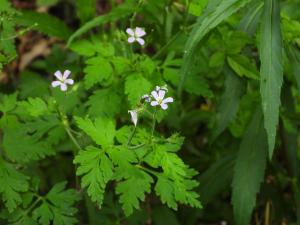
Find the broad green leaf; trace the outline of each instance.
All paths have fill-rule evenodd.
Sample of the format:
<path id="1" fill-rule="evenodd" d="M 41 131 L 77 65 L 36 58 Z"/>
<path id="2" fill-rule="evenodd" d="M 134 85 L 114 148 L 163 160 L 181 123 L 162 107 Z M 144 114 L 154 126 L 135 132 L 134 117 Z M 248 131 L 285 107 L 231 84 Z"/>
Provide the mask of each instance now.
<path id="1" fill-rule="evenodd" d="M 19 103 L 19 106 L 23 109 L 30 115 L 34 117 L 37 117 L 43 115 L 49 114 L 48 106 L 47 105 L 42 99 L 38 98 L 28 98 L 28 100 Z"/>
<path id="2" fill-rule="evenodd" d="M 103 201 L 106 184 L 112 179 L 113 173 L 113 164 L 102 149 L 95 148 L 91 146 L 82 151 L 75 157 L 74 162 L 75 164 L 79 164 L 76 174 L 83 177 L 81 183 L 82 187 L 87 188 L 87 194 L 91 197 L 92 201 L 97 202 L 100 208 Z"/>
<path id="3" fill-rule="evenodd" d="M 45 34 L 63 39 L 64 40 L 68 39 L 71 34 L 71 32 L 69 28 L 61 21 L 57 18 L 49 14 L 43 13 L 39 13 L 32 11 L 22 11 L 21 15 L 20 16 L 16 18 L 16 23 L 17 21 L 18 25 L 29 27 Z"/>
<path id="4" fill-rule="evenodd" d="M 282 54 L 282 42 L 280 24 L 280 13 L 278 0 L 265 0 L 264 13 L 263 13 L 261 30 L 260 49 L 260 57 L 261 63 L 260 76 L 260 90 L 262 101 L 262 106 L 264 118 L 264 126 L 267 132 L 268 138 L 268 142 L 269 156 L 271 159 L 275 145 L 276 132 L 278 123 L 279 114 L 280 98 L 281 88 L 283 81 Z"/>
<path id="5" fill-rule="evenodd" d="M 151 84 L 147 79 L 142 76 L 142 74 L 133 74 L 129 76 L 128 76 L 125 83 L 125 92 L 128 96 L 128 99 L 130 103 L 131 107 L 135 107 L 139 102 L 141 98 L 144 94 L 148 94 L 151 90 L 152 85 Z"/>
<path id="6" fill-rule="evenodd" d="M 104 117 L 100 117 L 96 118 L 94 122 L 87 118 L 85 119 L 79 117 L 75 117 L 76 122 L 79 128 L 81 129 L 88 135 L 92 138 L 94 142 L 103 147 L 107 147 L 111 145 L 113 145 L 116 130 L 115 129 L 115 125 L 114 121 L 108 118 Z"/>
<path id="7" fill-rule="evenodd" d="M 117 20 L 127 16 L 136 11 L 136 7 L 134 7 L 134 5 L 125 3 L 113 9 L 112 11 L 105 15 L 98 16 L 86 23 L 71 35 L 72 36 L 68 39 L 67 46 L 71 44 L 74 39 L 82 35 L 88 31 L 93 28 L 109 22 L 113 22 Z"/>
<path id="8" fill-rule="evenodd" d="M 8 209 L 9 213 L 16 209 L 18 205 L 22 202 L 22 199 L 20 194 L 27 191 L 29 187 L 28 181 L 28 177 L 21 173 L 16 170 L 14 165 L 10 164 L 6 162 L 1 158 L 0 161 L 0 192 L 3 202 L 4 200 L 5 205 Z"/>
<path id="9" fill-rule="evenodd" d="M 256 202 L 256 196 L 259 191 L 260 187 L 260 183 L 263 181 L 268 153 L 267 154 L 268 145 L 266 132 L 263 126 L 263 117 L 260 108 L 255 114 L 243 137 L 238 154 L 236 160 L 234 168 L 234 173 L 232 185 L 232 199 L 234 214 L 236 225 L 249 225 L 252 211 L 255 206 Z"/>
<path id="10" fill-rule="evenodd" d="M 242 77 L 244 76 L 248 78 L 258 80 L 259 78 L 258 72 L 256 67 L 254 63 L 247 57 L 243 55 L 237 55 L 233 56 L 228 56 L 227 59 L 228 64 L 236 73 L 237 74 Z"/>
<path id="11" fill-rule="evenodd" d="M 16 107 L 17 103 L 17 93 L 13 93 L 15 94 L 6 95 L 2 95 L 2 97 L 0 94 L 0 111 L 4 113 L 6 113 L 12 110 Z"/>
<path id="12" fill-rule="evenodd" d="M 119 174 L 121 174 L 118 180 L 125 178 L 125 180 L 120 181 L 117 185 L 116 189 L 116 193 L 120 195 L 120 199 L 119 200 L 122 205 L 122 207 L 126 216 L 128 216 L 132 214 L 134 209 L 138 209 L 139 207 L 139 201 L 144 201 L 145 199 L 145 193 L 150 193 L 151 189 L 151 184 L 153 181 L 152 177 L 145 172 L 137 168 L 132 166 L 123 171 L 118 171 Z"/>
<path id="13" fill-rule="evenodd" d="M 4 150 L 9 158 L 14 161 L 26 163 L 44 158 L 49 155 L 53 155 L 54 151 L 48 144 L 39 140 L 33 136 L 27 134 L 26 125 L 19 124 L 15 127 L 9 127 L 5 129 L 3 140 L 3 144 Z"/>
<path id="14" fill-rule="evenodd" d="M 111 88 L 101 89 L 96 91 L 89 97 L 88 102 L 88 112 L 90 116 L 94 116 L 94 117 L 98 116 L 105 117 L 109 117 L 113 118 L 114 117 L 120 112 L 121 104 L 121 97 L 116 90 L 117 87 L 109 87 Z"/>
<path id="15" fill-rule="evenodd" d="M 188 77 L 187 77 L 186 81 L 184 85 L 184 90 L 191 94 L 194 94 L 200 96 L 208 97 L 212 97 L 213 95 L 212 91 L 210 90 L 208 82 L 202 77 L 198 75 L 192 75 Z"/>
<path id="16" fill-rule="evenodd" d="M 113 69 L 109 61 L 101 56 L 99 57 L 100 56 L 92 58 L 91 58 L 86 61 L 87 65 L 84 70 L 85 74 L 84 80 L 86 88 L 90 88 L 96 84 L 100 84 L 104 81 L 108 80 L 111 76 L 113 72 Z"/>
<path id="17" fill-rule="evenodd" d="M 217 26 L 223 21 L 242 7 L 251 0 L 230 0 L 222 1 L 218 0 L 210 1 L 207 7 L 202 14 L 198 19 L 186 43 L 184 53 L 184 57 L 182 67 L 180 73 L 181 79 L 178 91 L 181 94 L 183 86 L 188 74 L 189 74 L 189 70 L 191 66 L 193 56 L 196 49 L 203 37 L 210 31 Z"/>
<path id="18" fill-rule="evenodd" d="M 51 222 L 56 225 L 73 225 L 79 223 L 75 217 L 77 210 L 74 205 L 78 199 L 78 195 L 74 189 L 69 189 L 65 190 L 67 182 L 62 182 L 54 185 L 45 197 L 47 201 L 43 201 L 41 205 L 33 211 L 33 218 L 38 222 L 43 225 L 52 224 Z"/>
<path id="19" fill-rule="evenodd" d="M 169 207 L 175 210 L 177 210 L 177 203 L 174 194 L 174 185 L 172 181 L 163 176 L 158 176 L 158 179 L 155 188 L 156 193 L 160 198 L 163 204 L 167 204 L 168 206 Z"/>
<path id="20" fill-rule="evenodd" d="M 230 122 L 232 122 L 235 117 L 239 107 L 239 104 L 241 97 L 245 90 L 245 85 L 241 78 L 237 77 L 229 68 L 226 68 L 225 71 L 226 77 L 225 84 L 225 88 L 224 92 L 221 97 L 218 109 L 216 121 L 212 134 L 212 140 L 213 140 L 224 131 Z"/>

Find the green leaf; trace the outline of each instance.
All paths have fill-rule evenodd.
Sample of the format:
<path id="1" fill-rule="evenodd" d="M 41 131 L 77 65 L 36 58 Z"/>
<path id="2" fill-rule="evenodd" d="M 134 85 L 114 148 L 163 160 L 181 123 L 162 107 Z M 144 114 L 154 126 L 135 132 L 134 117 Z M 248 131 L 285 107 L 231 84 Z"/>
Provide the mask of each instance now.
<path id="1" fill-rule="evenodd" d="M 4 113 L 6 113 L 12 110 L 16 107 L 17 103 L 17 93 L 13 93 L 15 94 L 5 95 L 1 96 L 0 94 L 0 111 Z"/>
<path id="2" fill-rule="evenodd" d="M 265 170 L 267 158 L 267 145 L 268 147 L 266 132 L 264 129 L 262 121 L 263 121 L 263 117 L 260 109 L 254 114 L 253 118 L 244 135 L 239 150 L 234 168 L 234 173 L 232 185 L 232 200 L 235 220 L 237 225 L 249 225 L 252 211 L 255 206 L 256 200 L 256 195 L 259 191 L 260 187 L 260 183 L 263 181 Z"/>
<path id="3" fill-rule="evenodd" d="M 221 97 L 218 109 L 216 121 L 215 126 L 212 133 L 212 140 L 214 140 L 218 136 L 225 130 L 229 123 L 233 121 L 235 117 L 239 107 L 239 104 L 241 97 L 245 90 L 245 85 L 243 81 L 243 80 L 238 77 L 228 68 L 226 68 L 225 71 L 226 75 L 225 86 L 225 90 Z"/>
<path id="4" fill-rule="evenodd" d="M 229 65 L 238 75 L 242 77 L 244 76 L 248 78 L 258 80 L 259 78 L 258 72 L 256 67 L 254 63 L 247 57 L 243 55 L 237 55 L 233 56 L 229 56 L 227 57 L 227 61 Z"/>
<path id="5" fill-rule="evenodd" d="M 122 205 L 122 207 L 126 216 L 128 216 L 133 213 L 134 208 L 137 209 L 139 208 L 139 200 L 144 202 L 145 198 L 145 193 L 150 193 L 151 189 L 151 184 L 153 181 L 152 177 L 143 171 L 134 166 L 127 168 L 126 172 L 125 170 L 116 172 L 122 175 L 120 175 L 121 178 L 125 177 L 125 180 L 118 183 L 116 189 L 116 193 L 120 195 L 120 200 L 119 200 Z"/>
<path id="6" fill-rule="evenodd" d="M 125 3 L 113 9 L 110 13 L 96 17 L 90 21 L 86 23 L 72 34 L 70 38 L 68 39 L 67 46 L 71 44 L 74 39 L 80 36 L 88 31 L 93 28 L 109 22 L 113 22 L 123 17 L 129 16 L 131 14 L 137 10 L 132 4 Z"/>
<path id="7" fill-rule="evenodd" d="M 103 201 L 106 184 L 112 179 L 113 173 L 113 164 L 102 149 L 94 148 L 96 147 L 88 146 L 85 151 L 80 151 L 78 155 L 75 157 L 74 162 L 75 164 L 79 164 L 76 174 L 83 177 L 81 183 L 82 187 L 87 188 L 87 194 L 91 197 L 92 201 L 97 202 L 100 208 Z"/>
<path id="8" fill-rule="evenodd" d="M 184 90 L 191 94 L 194 94 L 198 96 L 212 97 L 213 95 L 212 91 L 210 89 L 207 81 L 202 77 L 198 75 L 193 75 L 188 77 L 187 77 L 186 81 L 184 85 Z"/>
<path id="9" fill-rule="evenodd" d="M 251 0 L 228 0 L 224 1 L 220 0 L 214 0 L 210 1 L 207 7 L 197 21 L 188 40 L 187 40 L 184 52 L 185 52 L 182 67 L 180 73 L 181 78 L 179 87 L 178 92 L 181 93 L 185 81 L 189 72 L 191 65 L 193 61 L 192 59 L 197 48 L 197 46 L 205 35 L 234 13 L 250 1 Z"/>
<path id="10" fill-rule="evenodd" d="M 73 51 L 80 55 L 85 56 L 92 56 L 96 53 L 95 44 L 90 41 L 83 39 L 84 40 L 79 40 L 75 42 L 72 43 L 69 48 Z"/>
<path id="11" fill-rule="evenodd" d="M 78 199 L 78 195 L 74 189 L 69 189 L 65 190 L 67 182 L 56 183 L 44 198 L 48 201 L 43 201 L 42 205 L 41 205 L 33 211 L 33 218 L 40 224 L 46 225 L 51 223 L 52 220 L 54 225 L 73 225 L 78 223 L 77 219 L 75 218 L 75 214 L 77 210 L 74 205 Z"/>
<path id="12" fill-rule="evenodd" d="M 45 157 L 49 155 L 54 155 L 54 150 L 46 143 L 38 140 L 33 136 L 27 134 L 27 130 L 26 125 L 17 124 L 16 127 L 9 127 L 5 129 L 3 140 L 3 144 L 4 150 L 9 158 L 14 161 L 27 163 L 28 162 L 38 160 Z"/>
<path id="13" fill-rule="evenodd" d="M 88 111 L 89 115 L 93 116 L 94 117 L 98 116 L 103 117 L 109 117 L 113 118 L 117 114 L 120 112 L 121 104 L 121 98 L 119 94 L 117 92 L 115 88 L 111 87 L 110 88 L 102 89 L 96 91 L 89 97 L 88 102 L 88 107 L 89 105 Z"/>
<path id="14" fill-rule="evenodd" d="M 18 25 L 29 27 L 38 31 L 45 34 L 63 39 L 63 40 L 67 40 L 71 34 L 70 30 L 62 21 L 57 18 L 46 13 L 39 13 L 32 11 L 22 11 L 21 15 L 20 16 L 16 18 L 16 23 L 17 21 Z"/>
<path id="15" fill-rule="evenodd" d="M 42 99 L 38 98 L 28 98 L 28 100 L 26 101 L 20 102 L 19 104 L 22 108 L 23 109 L 30 115 L 34 117 L 37 117 L 43 115 L 50 113 L 49 112 L 47 105 Z"/>
<path id="16" fill-rule="evenodd" d="M 144 94 L 148 94 L 151 90 L 152 85 L 151 84 L 151 83 L 140 74 L 133 74 L 129 76 L 128 76 L 125 83 L 125 92 L 128 96 L 128 99 L 130 103 L 131 107 L 135 107 L 139 102 L 141 98 Z"/>
<path id="17" fill-rule="evenodd" d="M 86 88 L 90 88 L 96 84 L 100 84 L 104 81 L 108 80 L 111 76 L 113 71 L 112 67 L 109 61 L 101 56 L 91 58 L 86 61 L 87 65 L 84 70 L 85 74 L 84 80 L 86 87 Z"/>
<path id="18" fill-rule="evenodd" d="M 115 129 L 115 125 L 114 121 L 108 118 L 99 118 L 101 117 L 96 118 L 94 122 L 87 118 L 85 119 L 79 117 L 75 117 L 75 120 L 79 128 L 81 129 L 88 135 L 99 145 L 100 145 L 104 148 L 113 145 L 116 130 Z"/>
<path id="19" fill-rule="evenodd" d="M 281 87 L 283 82 L 282 53 L 282 42 L 280 24 L 280 15 L 279 4 L 277 0 L 265 0 L 265 3 L 261 29 L 260 52 L 261 67 L 260 72 L 261 77 L 260 80 L 260 91 L 262 100 L 262 104 L 264 119 L 264 125 L 267 132 L 268 138 L 268 142 L 269 156 L 271 159 L 274 150 L 277 124 L 278 124 L 280 100 Z"/>
<path id="20" fill-rule="evenodd" d="M 165 177 L 163 176 L 158 176 L 158 179 L 155 188 L 156 193 L 160 198 L 163 204 L 167 204 L 168 206 L 169 207 L 175 210 L 177 210 L 177 203 L 174 196 L 174 189 L 173 182 Z"/>
<path id="21" fill-rule="evenodd" d="M 96 14 L 96 0 L 77 0 L 75 1 L 77 14 L 81 22 L 82 23 L 83 23 L 93 18 Z"/>
<path id="22" fill-rule="evenodd" d="M 10 213 L 17 208 L 17 207 L 22 201 L 20 194 L 27 191 L 29 187 L 28 181 L 28 177 L 21 173 L 17 171 L 13 165 L 5 162 L 4 160 L 0 159 L 0 192 L 5 205 Z"/>

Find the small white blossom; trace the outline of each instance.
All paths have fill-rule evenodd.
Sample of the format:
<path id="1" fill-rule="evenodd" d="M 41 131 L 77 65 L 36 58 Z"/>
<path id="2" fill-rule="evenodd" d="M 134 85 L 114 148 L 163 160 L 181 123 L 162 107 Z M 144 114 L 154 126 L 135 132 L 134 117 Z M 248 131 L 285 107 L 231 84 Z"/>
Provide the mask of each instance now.
<path id="1" fill-rule="evenodd" d="M 138 27 L 134 28 L 136 29 L 127 28 L 126 31 L 130 36 L 128 39 L 128 42 L 131 43 L 135 42 L 136 40 L 140 45 L 144 45 L 145 43 L 144 39 L 140 37 L 142 37 L 146 35 L 146 33 L 142 28 Z"/>
<path id="2" fill-rule="evenodd" d="M 56 71 L 54 74 L 54 75 L 58 80 L 52 82 L 52 87 L 55 87 L 60 86 L 61 91 L 66 91 L 67 89 L 67 85 L 72 85 L 74 84 L 74 80 L 72 79 L 68 79 L 68 78 L 71 73 L 71 71 L 67 70 L 62 74 L 60 71 Z"/>
<path id="3" fill-rule="evenodd" d="M 134 109 L 135 110 L 129 110 L 128 113 L 130 113 L 131 117 L 131 119 L 134 125 L 136 126 L 138 121 L 138 111 Z"/>
<path id="4" fill-rule="evenodd" d="M 141 99 L 147 101 L 145 102 L 150 102 L 151 101 L 151 97 L 147 94 L 146 94 L 144 95 L 143 95 Z"/>
<path id="5" fill-rule="evenodd" d="M 166 98 L 164 99 L 166 92 L 165 90 L 161 90 L 157 91 L 155 90 L 151 92 L 152 97 L 155 99 L 155 100 L 151 102 L 151 106 L 157 106 L 157 105 L 161 106 L 162 109 L 165 110 L 168 108 L 168 104 L 167 103 L 173 102 L 173 98 L 171 97 Z"/>

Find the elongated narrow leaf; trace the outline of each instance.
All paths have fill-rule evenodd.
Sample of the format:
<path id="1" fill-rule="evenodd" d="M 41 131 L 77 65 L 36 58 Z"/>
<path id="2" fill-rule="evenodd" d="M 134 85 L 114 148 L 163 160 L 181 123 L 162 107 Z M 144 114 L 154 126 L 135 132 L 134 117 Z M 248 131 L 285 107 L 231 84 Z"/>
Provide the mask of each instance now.
<path id="1" fill-rule="evenodd" d="M 79 37 L 80 36 L 88 31 L 93 28 L 99 26 L 108 22 L 112 22 L 117 20 L 123 17 L 125 17 L 129 15 L 137 10 L 132 4 L 122 4 L 122 5 L 112 10 L 110 13 L 96 17 L 88 22 L 86 23 L 72 34 L 68 41 L 67 46 L 69 46 L 75 38 Z"/>
<path id="2" fill-rule="evenodd" d="M 181 93 L 183 85 L 192 63 L 192 59 L 196 48 L 199 43 L 206 34 L 242 7 L 251 0 L 230 0 L 222 1 L 218 0 L 214 0 L 210 1 L 206 9 L 202 15 L 198 19 L 192 31 L 190 36 L 186 42 L 184 59 L 183 64 L 181 70 L 181 81 L 179 85 L 179 94 Z"/>
<path id="3" fill-rule="evenodd" d="M 256 202 L 256 195 L 260 188 L 260 184 L 263 180 L 265 171 L 267 156 L 267 145 L 268 147 L 266 132 L 263 126 L 263 119 L 262 114 L 260 108 L 255 114 L 246 131 L 242 140 L 234 168 L 234 173 L 232 187 L 233 187 L 232 200 L 236 225 L 248 225 L 250 221 L 251 215 Z"/>
<path id="4" fill-rule="evenodd" d="M 282 41 L 280 25 L 280 14 L 278 2 L 277 0 L 265 0 L 265 3 L 261 30 L 260 51 L 261 67 L 260 72 L 261 76 L 260 85 L 260 89 L 262 100 L 262 105 L 264 117 L 264 125 L 267 132 L 268 138 L 269 156 L 271 159 L 274 150 L 276 134 L 276 128 L 278 123 L 280 100 L 280 96 L 281 88 L 283 80 L 282 57 Z"/>
<path id="5" fill-rule="evenodd" d="M 244 93 L 245 87 L 243 80 L 237 76 L 228 68 L 225 69 L 226 77 L 225 86 L 225 90 L 221 98 L 220 102 L 215 129 L 213 129 L 213 133 L 212 138 L 213 140 L 224 131 L 230 122 L 234 119 L 237 112 L 241 96 Z"/>

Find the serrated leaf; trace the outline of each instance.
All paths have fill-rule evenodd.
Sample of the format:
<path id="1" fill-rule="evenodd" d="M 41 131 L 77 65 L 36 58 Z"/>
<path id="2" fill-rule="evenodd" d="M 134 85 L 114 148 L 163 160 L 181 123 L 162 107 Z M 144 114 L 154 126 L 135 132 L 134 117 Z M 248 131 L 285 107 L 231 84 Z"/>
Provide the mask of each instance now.
<path id="1" fill-rule="evenodd" d="M 229 65 L 238 75 L 242 77 L 244 76 L 248 78 L 258 80 L 259 78 L 259 76 L 255 65 L 250 59 L 245 56 L 241 55 L 238 55 L 234 56 L 229 56 L 227 57 L 227 61 Z"/>
<path id="2" fill-rule="evenodd" d="M 203 77 L 195 75 L 194 75 L 187 77 L 186 81 L 184 85 L 184 90 L 188 92 L 189 93 L 194 94 L 199 96 L 212 97 L 213 95 L 213 94 L 209 87 L 208 83 Z"/>
<path id="3" fill-rule="evenodd" d="M 91 19 L 95 16 L 96 12 L 96 0 L 78 0 L 74 3 L 76 3 L 76 9 L 77 15 L 82 23 L 83 23 Z"/>
<path id="4" fill-rule="evenodd" d="M 138 102 L 139 102 L 141 98 L 144 94 L 148 94 L 150 91 L 152 86 L 151 83 L 140 74 L 132 74 L 126 78 L 125 87 L 125 92 L 128 96 L 128 99 L 132 107 L 135 107 Z"/>
<path id="5" fill-rule="evenodd" d="M 1 99 L 0 106 L 0 110 L 1 112 L 6 113 L 12 110 L 16 107 L 17 103 L 17 93 L 13 93 L 15 94 L 5 95 L 1 96 L 0 94 L 0 101 Z"/>
<path id="6" fill-rule="evenodd" d="M 115 125 L 114 121 L 110 119 L 105 117 L 101 118 L 100 117 L 96 118 L 94 122 L 87 118 L 85 119 L 79 117 L 75 117 L 76 122 L 79 128 L 81 129 L 94 140 L 97 144 L 102 146 L 103 147 L 109 147 L 107 146 L 113 145 L 116 130 L 115 129 Z"/>
<path id="7" fill-rule="evenodd" d="M 87 188 L 87 194 L 91 197 L 92 201 L 97 202 L 100 208 L 103 201 L 105 189 L 107 182 L 112 178 L 113 174 L 113 164 L 109 158 L 105 154 L 104 150 L 90 146 L 85 149 L 87 150 L 82 151 L 75 157 L 74 162 L 75 164 L 79 164 L 76 174 L 83 177 L 81 183 L 82 187 Z"/>
<path id="8" fill-rule="evenodd" d="M 174 187 L 172 182 L 165 177 L 163 176 L 158 176 L 158 179 L 155 188 L 156 193 L 160 198 L 163 204 L 167 203 L 168 207 L 173 208 L 171 209 L 177 210 L 177 204 L 175 200 L 174 191 Z"/>
<path id="9" fill-rule="evenodd" d="M 52 220 L 54 225 L 73 225 L 78 223 L 77 219 L 75 218 L 75 214 L 77 210 L 74 205 L 78 199 L 78 195 L 74 189 L 69 189 L 65 190 L 66 186 L 66 182 L 62 182 L 54 185 L 50 191 L 44 198 L 48 201 L 43 201 L 41 205 L 33 211 L 33 218 L 40 224 L 46 225 L 51 224 Z"/>
<path id="10" fill-rule="evenodd" d="M 46 13 L 40 13 L 32 11 L 26 10 L 28 11 L 22 11 L 21 15 L 15 19 L 18 24 L 19 25 L 28 27 L 32 27 L 32 29 L 36 30 L 45 34 L 63 39 L 64 40 L 68 39 L 71 34 L 70 30 L 62 21 L 57 18 Z"/>
<path id="11" fill-rule="evenodd" d="M 19 172 L 10 164 L 5 162 L 4 160 L 0 159 L 0 192 L 2 196 L 2 198 L 7 208 L 10 213 L 22 202 L 22 199 L 20 194 L 27 191 L 29 187 L 28 181 L 28 177 L 23 174 Z"/>
<path id="12" fill-rule="evenodd" d="M 234 168 L 234 173 L 232 185 L 232 200 L 235 220 L 237 225 L 248 225 L 250 221 L 251 215 L 256 202 L 256 195 L 259 191 L 260 187 L 260 183 L 263 181 L 265 170 L 267 158 L 267 147 L 268 145 L 266 133 L 264 129 L 262 121 L 263 121 L 261 110 L 259 109 L 254 115 L 252 120 L 245 133 L 242 140 Z"/>
<path id="13" fill-rule="evenodd" d="M 207 7 L 202 14 L 198 19 L 193 29 L 191 34 L 186 43 L 184 53 L 185 51 L 183 62 L 180 73 L 180 82 L 178 92 L 181 93 L 192 63 L 193 61 L 192 59 L 197 48 L 197 46 L 205 35 L 214 28 L 250 1 L 251 0 L 228 0 L 224 1 L 218 0 L 210 1 Z"/>
<path id="14" fill-rule="evenodd" d="M 28 100 L 26 101 L 20 102 L 19 104 L 22 108 L 23 109 L 30 115 L 34 117 L 38 117 L 39 116 L 48 114 L 49 112 L 47 105 L 41 98 L 28 98 Z"/>
<path id="15" fill-rule="evenodd" d="M 281 88 L 283 81 L 282 54 L 282 41 L 280 25 L 280 12 L 278 0 L 265 0 L 264 10 L 262 20 L 261 32 L 260 47 L 260 57 L 261 63 L 260 76 L 261 74 L 260 83 L 260 91 L 262 100 L 262 104 L 264 119 L 264 125 L 267 132 L 268 138 L 268 142 L 269 156 L 271 159 L 275 145 L 276 132 L 278 123 L 279 114 L 280 98 Z"/>
<path id="16" fill-rule="evenodd" d="M 138 209 L 139 207 L 139 201 L 144 201 L 145 197 L 145 193 L 150 193 L 151 189 L 151 184 L 153 181 L 152 177 L 143 171 L 139 169 L 136 167 L 131 167 L 124 171 L 119 171 L 119 173 L 123 175 L 120 176 L 125 178 L 125 180 L 118 183 L 116 189 L 116 193 L 120 195 L 120 199 L 119 200 L 122 205 L 122 207 L 126 216 L 128 216 L 132 214 L 134 209 Z"/>
<path id="17" fill-rule="evenodd" d="M 89 105 L 88 111 L 89 115 L 94 117 L 98 116 L 103 117 L 109 117 L 113 118 L 117 114 L 120 112 L 121 102 L 121 98 L 117 91 L 113 88 L 108 88 L 104 89 L 101 89 L 96 91 L 89 97 L 88 102 L 88 107 Z"/>
<path id="18" fill-rule="evenodd" d="M 85 74 L 84 80 L 86 87 L 86 88 L 90 88 L 96 84 L 100 84 L 104 81 L 108 80 L 111 76 L 113 71 L 112 67 L 109 61 L 101 56 L 91 58 L 86 61 L 87 65 L 84 70 Z"/>
<path id="19" fill-rule="evenodd" d="M 54 150 L 50 146 L 43 142 L 38 140 L 35 137 L 28 134 L 27 133 L 26 127 L 22 127 L 20 123 L 15 127 L 9 127 L 5 129 L 3 140 L 3 144 L 4 150 L 9 158 L 14 161 L 26 163 L 44 158 L 47 156 L 54 154 Z"/>

